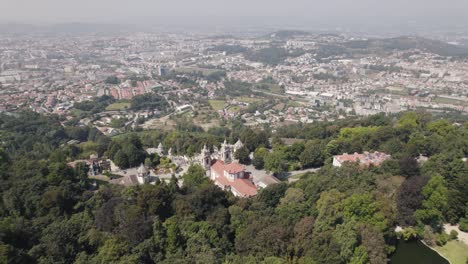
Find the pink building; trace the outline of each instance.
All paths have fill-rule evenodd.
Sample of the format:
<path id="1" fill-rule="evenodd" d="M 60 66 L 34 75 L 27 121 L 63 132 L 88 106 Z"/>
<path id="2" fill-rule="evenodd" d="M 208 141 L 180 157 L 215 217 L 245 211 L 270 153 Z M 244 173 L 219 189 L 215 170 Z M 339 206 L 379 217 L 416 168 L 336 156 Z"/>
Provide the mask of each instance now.
<path id="1" fill-rule="evenodd" d="M 367 152 L 365 152 L 361 154 L 356 152 L 353 154 L 349 154 L 345 153 L 342 155 L 335 155 L 333 158 L 333 166 L 337 167 L 341 167 L 345 162 L 349 162 L 353 163 L 356 162 L 360 163 L 360 165 L 364 166 L 368 166 L 372 165 L 375 166 L 379 166 L 386 160 L 391 158 L 391 156 L 385 153 L 380 152 L 376 151 L 372 153 L 365 151 Z"/>

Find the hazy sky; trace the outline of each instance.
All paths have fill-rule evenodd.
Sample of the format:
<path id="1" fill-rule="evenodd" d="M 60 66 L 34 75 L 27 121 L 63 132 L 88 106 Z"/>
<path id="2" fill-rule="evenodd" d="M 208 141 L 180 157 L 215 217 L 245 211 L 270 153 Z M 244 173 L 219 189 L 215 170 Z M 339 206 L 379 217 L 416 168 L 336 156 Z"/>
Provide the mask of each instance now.
<path id="1" fill-rule="evenodd" d="M 20 22 L 98 22 L 139 23 L 147 21 L 158 21 L 162 20 L 168 23 L 194 23 L 198 21 L 228 23 L 242 22 L 243 19 L 268 23 L 308 21 L 351 23 L 355 22 L 380 23 L 387 21 L 391 23 L 411 19 L 436 23 L 443 22 L 448 20 L 452 22 L 462 21 L 468 12 L 468 0 L 281 0 L 149 0 L 0 0 L 0 20 Z"/>

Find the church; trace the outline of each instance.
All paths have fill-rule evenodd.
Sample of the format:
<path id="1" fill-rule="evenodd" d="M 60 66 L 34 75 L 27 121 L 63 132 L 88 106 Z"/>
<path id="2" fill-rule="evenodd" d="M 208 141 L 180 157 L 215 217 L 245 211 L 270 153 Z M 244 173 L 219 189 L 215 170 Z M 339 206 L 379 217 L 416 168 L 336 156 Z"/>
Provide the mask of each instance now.
<path id="1" fill-rule="evenodd" d="M 234 161 L 233 154 L 239 149 L 244 146 L 240 140 L 233 145 L 227 144 L 226 139 L 219 150 L 215 146 L 212 154 L 205 144 L 199 156 L 198 161 L 209 173 L 210 179 L 214 181 L 215 184 L 224 190 L 232 192 L 235 196 L 242 197 L 250 197 L 257 194 L 257 188 L 253 183 L 249 173 L 246 172 L 244 166 Z"/>

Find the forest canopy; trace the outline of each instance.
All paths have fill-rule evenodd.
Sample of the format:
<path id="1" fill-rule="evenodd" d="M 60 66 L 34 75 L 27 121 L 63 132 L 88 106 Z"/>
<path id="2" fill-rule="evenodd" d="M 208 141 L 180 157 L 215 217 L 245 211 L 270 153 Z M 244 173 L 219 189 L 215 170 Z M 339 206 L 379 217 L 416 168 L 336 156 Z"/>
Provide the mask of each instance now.
<path id="1" fill-rule="evenodd" d="M 415 236 L 429 243 L 443 243 L 441 227 L 445 223 L 468 223 L 468 165 L 465 158 L 468 154 L 468 125 L 435 118 L 425 112 L 410 112 L 392 116 L 379 115 L 330 123 L 299 124 L 281 128 L 276 131 L 252 129 L 236 124 L 206 131 L 175 130 L 170 132 L 154 131 L 133 132 L 116 138 L 108 138 L 92 127 L 64 126 L 58 117 L 23 112 L 12 115 L 0 114 L 0 261 L 7 263 L 385 263 L 395 249 L 397 235 L 394 230 L 396 225 L 414 230 Z M 100 183 L 96 187 L 88 177 L 84 163 L 71 168 L 67 163 L 95 153 L 115 159 L 128 167 L 140 164 L 148 157 L 143 148 L 156 146 L 161 141 L 165 147 L 172 147 L 176 153 L 191 154 L 199 152 L 203 145 L 216 146 L 226 139 L 232 143 L 241 138 L 245 145 L 238 154 L 243 161 L 279 174 L 294 168 L 322 167 L 316 172 L 304 173 L 296 183 L 281 182 L 262 189 L 254 198 L 242 199 L 222 190 L 205 177 L 202 167 L 191 167 L 183 177 L 186 184 L 178 184 L 180 180 L 174 177 L 168 182 L 160 181 L 128 188 Z M 365 167 L 350 163 L 338 168 L 331 165 L 334 154 L 381 150 L 393 156 L 379 167 Z M 141 99 L 140 106 L 163 101 Z M 281 138 L 299 139 L 294 144 L 286 145 Z M 83 143 L 74 146 L 66 143 L 77 138 Z M 250 152 L 254 154 L 252 160 L 245 154 Z M 423 163 L 421 156 L 428 157 Z"/>

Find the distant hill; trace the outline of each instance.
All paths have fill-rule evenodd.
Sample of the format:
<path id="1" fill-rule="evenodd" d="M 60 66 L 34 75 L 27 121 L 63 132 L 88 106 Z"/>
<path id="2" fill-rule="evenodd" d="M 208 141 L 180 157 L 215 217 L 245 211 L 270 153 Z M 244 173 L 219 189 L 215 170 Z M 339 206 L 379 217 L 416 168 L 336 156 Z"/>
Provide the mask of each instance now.
<path id="1" fill-rule="evenodd" d="M 5 24 L 0 24 L 0 33 L 7 34 L 19 34 L 32 32 L 38 29 L 38 27 L 32 25 L 19 23 L 3 23 Z"/>
<path id="2" fill-rule="evenodd" d="M 401 37 L 384 39 L 375 39 L 351 41 L 344 44 L 345 47 L 352 50 L 358 50 L 365 53 L 376 52 L 381 52 L 395 50 L 401 50 L 418 49 L 443 56 L 468 56 L 468 48 L 449 44 L 442 41 L 434 40 L 420 37 L 405 36 Z"/>
<path id="3" fill-rule="evenodd" d="M 225 52 L 228 54 L 232 54 L 243 53 L 248 51 L 248 49 L 242 46 L 238 45 L 233 45 L 221 44 L 207 50 L 210 51 Z"/>
<path id="4" fill-rule="evenodd" d="M 263 37 L 266 37 L 280 39 L 288 39 L 292 37 L 299 36 L 310 35 L 311 33 L 306 31 L 296 30 L 281 30 L 269 34 Z"/>
<path id="5" fill-rule="evenodd" d="M 51 34 L 73 34 L 96 33 L 117 33 L 126 31 L 135 30 L 135 28 L 127 25 L 107 24 L 79 23 L 64 23 L 38 26 L 26 24 L 16 23 L 8 23 L 4 24 L 0 24 L 0 33 L 7 34 L 26 34 L 30 33 Z"/>

